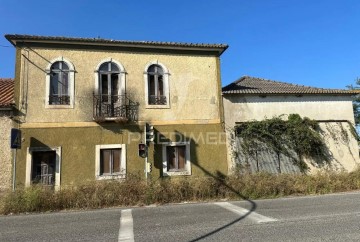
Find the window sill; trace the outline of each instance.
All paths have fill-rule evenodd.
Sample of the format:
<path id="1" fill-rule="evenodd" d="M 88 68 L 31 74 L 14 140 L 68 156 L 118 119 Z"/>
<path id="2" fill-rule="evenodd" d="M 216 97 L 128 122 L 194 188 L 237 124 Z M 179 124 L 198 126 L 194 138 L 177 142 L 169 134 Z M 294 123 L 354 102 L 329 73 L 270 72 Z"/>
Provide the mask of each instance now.
<path id="1" fill-rule="evenodd" d="M 185 170 L 187 171 L 170 171 L 164 172 L 163 176 L 187 176 L 191 175 L 191 171 Z"/>
<path id="2" fill-rule="evenodd" d="M 145 108 L 148 109 L 170 109 L 170 104 L 162 105 L 156 105 L 146 104 Z"/>
<path id="3" fill-rule="evenodd" d="M 45 105 L 45 108 L 48 109 L 73 109 L 73 105 Z"/>
<path id="4" fill-rule="evenodd" d="M 113 175 L 100 175 L 96 176 L 96 180 L 109 180 L 124 179 L 126 178 L 126 174 L 117 174 Z"/>

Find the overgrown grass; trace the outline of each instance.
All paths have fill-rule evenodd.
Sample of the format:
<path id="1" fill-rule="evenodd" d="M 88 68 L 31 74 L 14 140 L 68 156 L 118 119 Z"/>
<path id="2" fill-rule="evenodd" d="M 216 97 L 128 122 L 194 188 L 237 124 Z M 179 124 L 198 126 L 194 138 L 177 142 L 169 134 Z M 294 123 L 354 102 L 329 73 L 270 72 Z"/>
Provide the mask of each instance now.
<path id="1" fill-rule="evenodd" d="M 172 203 L 188 201 L 210 201 L 224 199 L 249 199 L 270 198 L 294 195 L 322 194 L 360 189 L 360 169 L 350 173 L 340 173 L 330 172 L 313 175 L 292 175 L 286 174 L 274 175 L 266 173 L 233 175 L 226 178 L 214 178 L 210 177 L 194 178 L 189 177 L 175 178 L 170 178 L 146 182 L 138 176 L 130 175 L 123 181 L 99 181 L 89 182 L 76 186 L 63 187 L 60 191 L 55 191 L 38 186 L 6 192 L 0 199 L 0 214 L 53 211 L 69 209 L 89 209 L 109 207 Z"/>

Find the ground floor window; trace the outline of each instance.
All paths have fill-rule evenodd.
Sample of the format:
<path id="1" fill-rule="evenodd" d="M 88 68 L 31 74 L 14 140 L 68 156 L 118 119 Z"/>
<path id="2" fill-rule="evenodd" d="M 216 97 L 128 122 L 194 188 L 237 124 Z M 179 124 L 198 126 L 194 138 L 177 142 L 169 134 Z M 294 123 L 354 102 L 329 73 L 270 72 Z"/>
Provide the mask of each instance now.
<path id="1" fill-rule="evenodd" d="M 182 175 L 191 175 L 190 152 L 190 145 L 189 143 L 181 142 L 169 142 L 171 143 L 164 144 L 163 147 L 163 176 Z"/>
<path id="2" fill-rule="evenodd" d="M 61 152 L 61 147 L 50 148 L 36 147 L 29 147 L 27 150 L 26 173 L 26 186 L 30 186 L 32 184 L 39 184 L 45 186 L 51 186 L 56 188 L 60 188 L 60 174 Z"/>
<path id="3" fill-rule="evenodd" d="M 120 173 L 121 169 L 120 165 L 121 163 L 121 149 L 100 149 L 100 175 L 112 175 Z"/>
<path id="4" fill-rule="evenodd" d="M 96 154 L 95 175 L 97 179 L 108 179 L 121 178 L 125 177 L 126 173 L 126 154 L 125 145 L 121 144 L 110 144 L 106 145 L 96 145 Z"/>
<path id="5" fill-rule="evenodd" d="M 34 151 L 32 155 L 32 174 L 31 180 L 33 184 L 39 184 L 47 186 L 53 186 L 55 183 L 55 178 L 56 156 L 56 152 L 54 151 Z"/>

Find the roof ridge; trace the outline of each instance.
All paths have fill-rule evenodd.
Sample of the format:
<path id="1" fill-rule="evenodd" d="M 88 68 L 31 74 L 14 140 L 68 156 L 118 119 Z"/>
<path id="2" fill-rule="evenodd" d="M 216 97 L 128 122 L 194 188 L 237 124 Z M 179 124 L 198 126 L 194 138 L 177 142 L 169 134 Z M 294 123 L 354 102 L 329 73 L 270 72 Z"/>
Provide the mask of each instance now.
<path id="1" fill-rule="evenodd" d="M 221 89 L 224 94 L 238 93 L 241 94 L 297 94 L 295 95 L 304 94 L 318 94 L 327 95 L 331 94 L 342 95 L 351 95 L 360 94 L 360 90 L 337 89 L 333 88 L 322 88 L 291 83 L 273 80 L 257 77 L 243 76 Z"/>
<path id="2" fill-rule="evenodd" d="M 244 76 L 242 77 L 247 77 L 255 79 L 259 79 L 265 81 L 281 84 L 292 85 L 290 86 L 300 87 L 316 89 L 327 90 L 345 90 L 347 89 L 331 88 L 324 88 L 311 86 L 298 84 L 286 82 L 283 81 L 273 80 L 265 78 L 249 76 Z"/>

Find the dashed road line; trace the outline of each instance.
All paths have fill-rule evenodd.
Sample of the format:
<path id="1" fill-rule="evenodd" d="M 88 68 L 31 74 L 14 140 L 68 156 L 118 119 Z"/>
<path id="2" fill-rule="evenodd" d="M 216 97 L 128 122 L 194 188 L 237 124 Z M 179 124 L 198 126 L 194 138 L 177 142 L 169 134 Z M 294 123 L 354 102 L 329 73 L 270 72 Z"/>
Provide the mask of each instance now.
<path id="1" fill-rule="evenodd" d="M 132 210 L 131 209 L 121 210 L 120 225 L 119 232 L 118 241 L 127 242 L 134 242 L 133 220 L 132 214 Z"/>
<path id="2" fill-rule="evenodd" d="M 228 210 L 241 216 L 243 216 L 247 215 L 246 218 L 247 218 L 258 223 L 261 223 L 274 222 L 279 220 L 269 217 L 267 217 L 257 213 L 241 207 L 239 207 L 230 203 L 226 202 L 216 202 L 214 204 L 224 208 Z"/>

